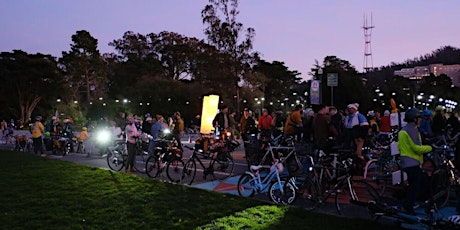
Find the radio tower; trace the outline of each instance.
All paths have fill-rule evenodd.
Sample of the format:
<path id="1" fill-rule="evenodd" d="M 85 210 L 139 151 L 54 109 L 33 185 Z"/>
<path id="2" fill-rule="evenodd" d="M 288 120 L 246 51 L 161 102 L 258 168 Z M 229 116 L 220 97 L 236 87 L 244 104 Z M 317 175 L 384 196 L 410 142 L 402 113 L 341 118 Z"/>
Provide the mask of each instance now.
<path id="1" fill-rule="evenodd" d="M 363 68 L 365 72 L 368 72 L 373 69 L 372 53 L 371 44 L 371 38 L 372 30 L 374 27 L 372 21 L 372 14 L 371 12 L 370 25 L 368 23 L 368 19 L 366 14 L 364 14 L 363 26 L 365 43 L 364 54 L 364 59 Z"/>

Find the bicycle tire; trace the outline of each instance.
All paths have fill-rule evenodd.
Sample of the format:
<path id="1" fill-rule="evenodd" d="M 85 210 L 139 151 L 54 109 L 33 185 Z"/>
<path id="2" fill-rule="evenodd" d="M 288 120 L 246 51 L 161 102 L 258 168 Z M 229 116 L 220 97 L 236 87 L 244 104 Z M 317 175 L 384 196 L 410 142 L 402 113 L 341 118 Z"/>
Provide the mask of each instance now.
<path id="1" fill-rule="evenodd" d="M 145 152 L 140 149 L 136 149 L 136 154 L 135 156 L 133 168 L 139 173 L 146 173 L 146 168 L 145 168 L 147 160 L 149 156 L 149 154 Z"/>
<path id="2" fill-rule="evenodd" d="M 315 209 L 319 203 L 320 193 L 319 194 L 319 189 L 316 183 L 312 180 L 311 175 L 301 175 L 303 176 L 298 176 L 292 177 L 295 179 L 295 183 L 299 183 L 298 190 L 297 192 L 299 196 L 303 198 L 302 207 L 304 207 L 306 210 L 311 211 Z M 292 183 L 292 179 L 288 180 Z"/>
<path id="3" fill-rule="evenodd" d="M 386 173 L 377 160 L 371 160 L 366 164 L 365 169 L 365 173 L 364 177 L 367 183 L 368 183 L 374 186 L 379 193 L 380 197 L 381 196 L 385 193 L 387 186 L 388 185 L 392 183 L 392 175 L 387 173 Z"/>
<path id="4" fill-rule="evenodd" d="M 109 151 L 109 152 L 106 157 L 107 161 L 107 163 L 110 169 L 115 171 L 119 171 L 124 167 L 124 163 L 127 157 L 118 152 L 114 153 Z"/>
<path id="5" fill-rule="evenodd" d="M 160 173 L 160 165 L 158 159 L 156 155 L 152 155 L 147 158 L 147 160 L 145 166 L 147 176 L 151 178 L 156 178 Z"/>
<path id="6" fill-rule="evenodd" d="M 181 180 L 180 183 L 185 184 L 191 185 L 193 182 L 196 175 L 196 163 L 194 159 L 190 159 L 185 165 L 182 172 L 181 176 Z"/>
<path id="7" fill-rule="evenodd" d="M 341 215 L 346 212 L 346 208 L 354 204 L 349 204 L 354 200 L 361 203 L 380 202 L 380 196 L 378 192 L 370 184 L 363 180 L 351 180 L 352 190 L 355 194 L 355 195 L 350 194 L 350 190 L 347 182 L 343 183 L 341 188 L 336 192 L 335 197 L 335 203 L 336 209 L 339 215 Z M 374 213 L 369 212 L 372 218 Z"/>
<path id="8" fill-rule="evenodd" d="M 219 153 L 215 160 L 214 158 L 211 163 L 213 168 L 213 175 L 215 179 L 220 180 L 224 180 L 232 176 L 234 171 L 234 161 L 232 157 L 229 153 Z"/>
<path id="9" fill-rule="evenodd" d="M 245 174 L 241 175 L 238 181 L 237 186 L 238 194 L 243 197 L 252 197 L 255 193 L 257 184 L 256 179 L 255 177 L 248 174 Z"/>
<path id="10" fill-rule="evenodd" d="M 447 170 L 443 169 L 438 169 L 432 172 L 430 183 L 430 197 L 434 202 L 435 203 L 437 208 L 441 208 L 445 206 L 449 200 L 451 188 L 450 186 L 449 173 Z"/>
<path id="11" fill-rule="evenodd" d="M 294 203 L 296 199 L 296 195 L 297 193 L 294 185 L 291 183 L 284 180 L 280 180 L 280 182 L 276 181 L 272 182 L 269 188 L 269 194 L 268 194 L 271 201 L 277 204 L 290 205 Z"/>
<path id="12" fill-rule="evenodd" d="M 167 176 L 170 181 L 175 183 L 179 183 L 181 181 L 183 169 L 185 166 L 184 161 L 183 163 L 182 159 L 174 159 L 170 161 L 168 161 L 166 168 L 167 172 Z"/>

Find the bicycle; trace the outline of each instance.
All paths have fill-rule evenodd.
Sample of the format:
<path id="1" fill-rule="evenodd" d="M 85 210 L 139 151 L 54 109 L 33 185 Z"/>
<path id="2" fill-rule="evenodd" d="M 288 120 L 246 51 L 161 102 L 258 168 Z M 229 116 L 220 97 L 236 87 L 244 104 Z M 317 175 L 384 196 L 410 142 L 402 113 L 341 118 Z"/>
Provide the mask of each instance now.
<path id="1" fill-rule="evenodd" d="M 289 205 L 295 202 L 296 198 L 296 190 L 294 185 L 287 180 L 281 180 L 281 173 L 283 172 L 284 168 L 283 164 L 275 160 L 271 166 L 261 165 L 256 165 L 250 166 L 250 171 L 245 172 L 239 179 L 237 185 L 238 194 L 243 197 L 252 197 L 254 194 L 267 193 L 271 201 L 277 204 Z"/>
<path id="2" fill-rule="evenodd" d="M 212 150 L 210 156 L 209 165 L 206 167 L 202 160 L 198 156 L 198 152 L 202 155 L 204 154 L 204 150 L 193 147 L 183 146 L 193 151 L 192 155 L 189 159 L 185 165 L 182 172 L 181 179 L 180 183 L 191 185 L 193 182 L 196 175 L 197 169 L 197 161 L 203 169 L 203 177 L 205 180 L 209 174 L 213 179 L 224 180 L 228 178 L 233 175 L 234 167 L 234 162 L 233 158 L 230 153 L 219 148 Z"/>
<path id="3" fill-rule="evenodd" d="M 392 205 L 383 200 L 372 200 L 365 202 L 357 200 L 351 200 L 351 203 L 366 208 L 371 216 L 377 221 L 382 217 L 394 220 L 401 226 L 406 228 L 415 229 L 452 229 L 458 227 L 458 219 L 454 218 L 457 216 L 452 216 L 446 217 L 439 209 L 433 199 L 429 199 L 423 203 L 424 206 L 423 213 L 417 212 L 413 213 L 409 213 L 399 208 L 398 206 Z"/>
<path id="4" fill-rule="evenodd" d="M 315 164 L 312 157 L 309 155 L 309 166 L 304 168 L 308 169 L 297 175 L 291 176 L 288 181 L 294 185 L 297 193 L 301 194 L 305 202 L 304 207 L 308 210 L 314 210 L 318 205 L 322 205 L 329 199 L 333 199 L 338 214 L 342 214 L 346 208 L 348 203 L 352 200 L 366 203 L 375 200 L 380 200 L 380 196 L 374 188 L 364 180 L 353 179 L 353 170 L 355 167 L 354 162 L 356 157 L 352 152 L 349 154 L 344 156 L 340 156 L 342 159 L 338 161 L 335 167 L 325 164 Z M 325 176 L 331 177 L 331 170 L 335 171 L 335 177 L 325 180 Z"/>
<path id="5" fill-rule="evenodd" d="M 15 144 L 16 139 L 12 132 L 10 133 L 8 133 L 2 136 L 1 141 L 2 143 L 6 145 L 9 144 Z"/>
<path id="6" fill-rule="evenodd" d="M 123 140 L 118 140 L 114 142 L 114 146 L 107 146 L 107 152 L 106 157 L 109 168 L 116 171 L 121 171 L 121 169 L 125 167 L 128 155 L 127 151 L 126 142 Z M 148 153 L 144 151 L 136 143 L 136 156 L 133 167 L 136 172 L 141 173 L 145 173 L 145 168 L 143 168 L 147 159 Z"/>
<path id="7" fill-rule="evenodd" d="M 289 172 L 291 173 L 295 172 L 301 168 L 301 163 L 298 157 L 293 137 L 289 137 L 282 140 L 276 139 L 278 138 L 282 138 L 282 135 L 270 141 L 264 142 L 260 149 L 266 149 L 266 150 L 260 161 L 255 161 L 260 165 L 268 165 L 275 160 L 279 160 L 281 163 L 285 164 Z M 251 156 L 251 162 L 248 162 L 248 165 L 251 165 L 254 161 L 254 157 Z M 286 145 L 281 145 L 282 142 Z"/>
<path id="8" fill-rule="evenodd" d="M 185 165 L 182 159 L 182 152 L 177 146 L 177 142 L 174 140 L 166 140 L 162 139 L 153 141 L 158 142 L 158 146 L 156 147 L 154 151 L 148 158 L 145 165 L 147 175 L 152 178 L 157 178 L 166 168 L 166 173 L 169 180 L 176 183 L 180 182 L 182 171 L 178 169 L 182 168 L 183 169 Z"/>
<path id="9" fill-rule="evenodd" d="M 429 193 L 431 197 L 436 197 L 433 200 L 439 208 L 445 206 L 449 199 L 452 189 L 459 195 L 460 185 L 459 171 L 457 170 L 452 161 L 454 154 L 455 150 L 446 145 L 441 147 L 434 147 L 432 152 L 427 155 L 426 161 L 432 168 L 425 167 L 425 171 L 431 176 L 429 188 Z"/>
<path id="10" fill-rule="evenodd" d="M 393 184 L 393 174 L 397 173 L 400 169 L 399 162 L 399 151 L 393 151 L 394 148 L 397 148 L 397 142 L 393 142 L 388 146 L 382 146 L 376 149 L 372 150 L 368 156 L 371 159 L 365 164 L 364 170 L 363 179 L 370 183 L 374 183 L 377 187 L 380 195 L 383 195 L 386 191 L 388 186 Z"/>

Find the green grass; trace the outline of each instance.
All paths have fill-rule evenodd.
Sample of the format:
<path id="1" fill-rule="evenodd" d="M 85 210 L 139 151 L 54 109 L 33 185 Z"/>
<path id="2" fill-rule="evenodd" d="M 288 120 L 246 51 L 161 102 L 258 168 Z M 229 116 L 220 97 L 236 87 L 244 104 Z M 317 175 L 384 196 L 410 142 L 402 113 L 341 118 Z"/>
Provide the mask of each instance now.
<path id="1" fill-rule="evenodd" d="M 271 205 L 260 201 L 173 184 L 127 174 L 100 169 L 60 160 L 40 157 L 27 153 L 0 151 L 0 225 L 2 229 L 316 229 L 384 229 L 384 227 L 369 221 L 358 219 L 348 219 L 308 212 L 301 208 Z"/>

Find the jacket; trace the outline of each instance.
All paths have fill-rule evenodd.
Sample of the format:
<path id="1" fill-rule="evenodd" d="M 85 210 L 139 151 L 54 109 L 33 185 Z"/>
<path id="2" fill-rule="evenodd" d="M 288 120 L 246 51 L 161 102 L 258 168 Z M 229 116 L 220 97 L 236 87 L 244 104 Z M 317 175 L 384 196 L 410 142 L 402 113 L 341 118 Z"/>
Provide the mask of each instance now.
<path id="1" fill-rule="evenodd" d="M 419 165 L 423 163 L 423 153 L 427 153 L 432 151 L 432 147 L 428 145 L 421 145 L 421 137 L 416 127 L 410 127 L 416 125 L 410 122 L 407 126 L 398 133 L 398 148 L 400 152 L 401 158 L 401 168 L 405 168 Z M 418 137 L 418 140 L 413 140 L 414 136 Z M 410 134 L 410 133 L 412 133 L 412 138 Z"/>

